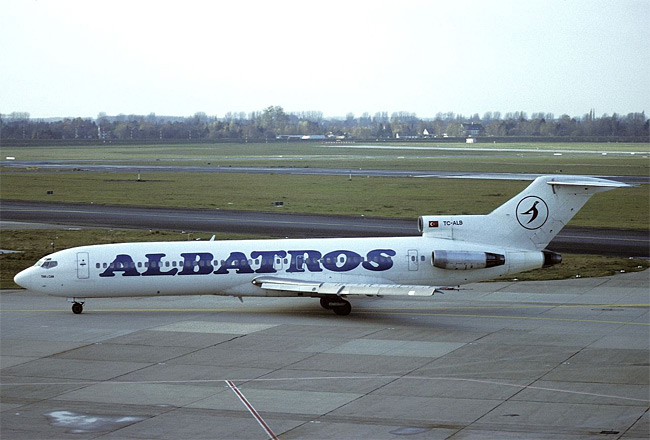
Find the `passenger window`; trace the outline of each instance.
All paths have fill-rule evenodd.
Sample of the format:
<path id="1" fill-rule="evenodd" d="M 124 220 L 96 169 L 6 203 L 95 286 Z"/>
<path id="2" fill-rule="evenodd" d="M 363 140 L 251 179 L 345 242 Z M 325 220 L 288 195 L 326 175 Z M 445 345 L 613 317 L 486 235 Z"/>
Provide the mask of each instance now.
<path id="1" fill-rule="evenodd" d="M 101 267 L 100 263 L 96 263 L 96 268 L 99 269 Z"/>

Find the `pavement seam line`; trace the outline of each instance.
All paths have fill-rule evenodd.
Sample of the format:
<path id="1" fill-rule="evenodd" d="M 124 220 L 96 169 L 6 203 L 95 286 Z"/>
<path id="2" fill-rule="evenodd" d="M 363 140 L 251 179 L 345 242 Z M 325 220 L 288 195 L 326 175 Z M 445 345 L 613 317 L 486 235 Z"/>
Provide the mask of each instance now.
<path id="1" fill-rule="evenodd" d="M 244 395 L 231 380 L 225 380 L 225 382 L 228 386 L 236 395 L 248 410 L 265 432 L 266 432 L 270 439 L 278 440 L 278 438 L 271 429 L 270 427 L 247 399 Z"/>

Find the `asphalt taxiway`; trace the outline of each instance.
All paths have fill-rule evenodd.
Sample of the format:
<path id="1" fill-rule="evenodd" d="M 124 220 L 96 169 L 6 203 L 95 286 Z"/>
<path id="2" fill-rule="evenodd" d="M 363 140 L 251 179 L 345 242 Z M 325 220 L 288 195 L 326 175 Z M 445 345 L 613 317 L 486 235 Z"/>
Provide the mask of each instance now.
<path id="1" fill-rule="evenodd" d="M 0 205 L 0 220 L 28 223 L 55 223 L 60 225 L 144 229 L 165 229 L 215 233 L 219 232 L 236 233 L 277 237 L 280 232 L 283 237 L 302 238 L 306 237 L 419 236 L 416 219 L 409 220 L 300 214 L 198 209 L 179 209 L 61 203 L 50 203 L 11 201 L 3 201 Z M 632 257 L 650 257 L 650 236 L 647 230 L 626 230 L 611 228 L 588 228 L 566 227 L 549 244 L 549 249 L 559 252 L 586 253 Z"/>
<path id="2" fill-rule="evenodd" d="M 650 315 L 650 271 L 600 278 L 542 282 L 501 282 L 473 284 L 470 289 L 418 301 L 365 299 L 353 302 L 353 313 L 345 318 L 323 310 L 314 299 L 260 298 L 240 301 L 225 297 L 175 297 L 90 300 L 82 315 L 72 315 L 65 300 L 24 291 L 3 291 L 0 297 L 1 402 L 0 435 L 1 439 L 48 438 L 111 439 L 292 438 L 455 439 L 647 439 L 650 435 Z"/>
<path id="3" fill-rule="evenodd" d="M 179 173 L 223 173 L 305 175 L 331 176 L 370 177 L 433 178 L 491 180 L 517 180 L 532 181 L 541 174 L 521 173 L 503 173 L 462 171 L 391 169 L 362 169 L 314 167 L 250 166 L 229 166 L 207 165 L 187 165 L 185 160 L 165 160 L 178 164 L 166 165 L 148 164 L 139 160 L 134 165 L 124 161 L 117 161 L 104 160 L 99 164 L 91 161 L 49 160 L 47 161 L 0 161 L 0 166 L 18 170 L 22 169 L 37 168 L 42 172 L 92 172 L 115 173 L 157 173 L 164 172 Z M 650 183 L 650 176 L 604 175 L 592 176 L 599 177 L 635 185 Z M 275 160 L 286 160 L 281 156 L 273 158 L 267 157 L 254 159 Z M 305 156 L 300 160 L 309 160 Z"/>

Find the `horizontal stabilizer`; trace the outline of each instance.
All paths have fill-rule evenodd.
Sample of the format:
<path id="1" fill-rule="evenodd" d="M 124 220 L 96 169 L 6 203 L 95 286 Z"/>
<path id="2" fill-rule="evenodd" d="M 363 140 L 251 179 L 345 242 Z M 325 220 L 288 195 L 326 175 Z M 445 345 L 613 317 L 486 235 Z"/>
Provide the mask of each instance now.
<path id="1" fill-rule="evenodd" d="M 604 188 L 608 189 L 629 187 L 633 186 L 628 184 L 611 180 L 588 177 L 582 178 L 579 176 L 564 176 L 547 181 L 547 184 L 555 186 L 570 186 L 585 187 Z"/>
<path id="2" fill-rule="evenodd" d="M 439 286 L 431 286 L 388 284 L 333 283 L 323 282 L 323 283 L 280 278 L 274 277 L 257 277 L 252 283 L 266 290 L 283 291 L 311 294 L 315 296 L 326 295 L 335 295 L 339 296 L 352 295 L 381 296 L 432 296 L 435 292 L 448 289 L 447 287 Z"/>

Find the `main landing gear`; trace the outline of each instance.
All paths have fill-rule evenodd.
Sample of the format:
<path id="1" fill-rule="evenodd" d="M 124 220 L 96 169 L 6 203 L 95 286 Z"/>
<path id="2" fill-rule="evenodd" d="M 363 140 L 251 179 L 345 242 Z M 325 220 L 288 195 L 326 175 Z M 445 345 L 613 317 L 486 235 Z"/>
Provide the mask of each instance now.
<path id="1" fill-rule="evenodd" d="M 327 298 L 329 297 L 320 297 L 320 306 L 327 310 L 333 310 L 335 314 L 343 316 L 349 315 L 351 312 L 351 304 L 347 301 L 339 297 Z"/>
<path id="2" fill-rule="evenodd" d="M 85 299 L 81 298 L 68 298 L 68 302 L 72 302 L 72 312 L 75 314 L 81 314 L 83 311 L 83 306 L 85 302 Z"/>

